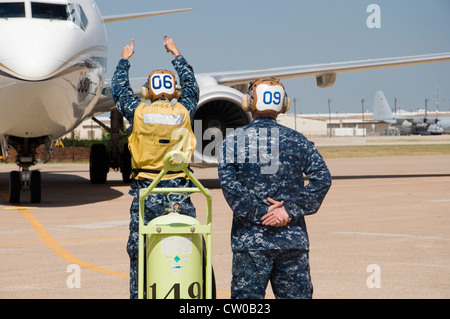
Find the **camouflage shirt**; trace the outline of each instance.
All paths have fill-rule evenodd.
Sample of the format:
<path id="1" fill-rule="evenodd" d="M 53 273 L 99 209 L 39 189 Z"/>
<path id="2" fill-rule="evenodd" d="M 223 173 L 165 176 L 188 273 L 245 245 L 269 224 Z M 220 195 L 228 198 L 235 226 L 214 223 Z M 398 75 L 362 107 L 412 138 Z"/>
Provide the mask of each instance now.
<path id="1" fill-rule="evenodd" d="M 135 110 L 142 101 L 134 93 L 129 81 L 129 74 L 130 62 L 126 59 L 121 59 L 118 64 L 115 71 L 111 82 L 112 94 L 115 105 L 120 112 L 128 121 L 132 130 Z M 194 117 L 199 97 L 199 87 L 195 78 L 193 69 L 183 56 L 179 54 L 172 62 L 179 78 L 179 83 L 182 89 L 181 96 L 176 100 L 180 103 L 187 109 L 190 115 L 191 123 L 194 123 Z M 138 189 L 144 187 L 148 187 L 151 181 L 145 180 L 134 180 L 131 185 L 130 194 L 138 196 Z M 159 187 L 164 187 L 166 183 L 168 187 L 177 187 L 173 181 L 165 180 L 160 182 Z M 185 186 L 186 180 L 180 178 L 179 187 Z"/>
<path id="2" fill-rule="evenodd" d="M 130 62 L 126 59 L 121 59 L 118 64 L 112 79 L 112 93 L 115 105 L 120 112 L 129 122 L 131 126 L 133 125 L 134 113 L 141 101 L 134 93 L 129 81 L 129 74 Z M 199 88 L 195 78 L 193 69 L 183 56 L 179 54 L 172 62 L 173 65 L 179 77 L 179 83 L 182 89 L 182 93 L 178 101 L 180 103 L 186 107 L 190 114 L 191 119 L 191 123 L 194 123 L 194 116 L 199 98 Z"/>
<path id="3" fill-rule="evenodd" d="M 233 219 L 231 239 L 232 251 L 288 249 L 296 249 L 309 250 L 309 241 L 304 216 L 315 213 L 319 208 L 331 185 L 331 175 L 322 157 L 316 149 L 313 143 L 307 139 L 300 133 L 277 123 L 274 118 L 255 118 L 251 124 L 235 130 L 227 135 L 220 150 L 218 173 L 224 196 L 233 211 Z M 291 220 L 285 227 L 262 226 L 261 217 L 266 214 L 270 205 L 266 198 L 270 197 L 278 201 L 284 200 L 284 206 Z M 309 183 L 305 186 L 303 173 L 308 177 Z"/>

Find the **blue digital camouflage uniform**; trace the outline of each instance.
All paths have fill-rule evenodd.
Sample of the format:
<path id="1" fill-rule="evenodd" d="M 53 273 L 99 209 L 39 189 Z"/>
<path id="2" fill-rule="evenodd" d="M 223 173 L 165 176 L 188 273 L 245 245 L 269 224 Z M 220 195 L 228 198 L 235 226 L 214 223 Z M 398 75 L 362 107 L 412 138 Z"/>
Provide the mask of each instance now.
<path id="1" fill-rule="evenodd" d="M 233 258 L 232 298 L 264 298 L 266 285 L 270 279 L 276 298 L 312 298 L 312 290 L 308 263 L 309 241 L 304 216 L 316 213 L 331 185 L 331 175 L 322 157 L 313 144 L 300 133 L 277 123 L 273 117 L 258 117 L 250 124 L 228 134 L 219 153 L 219 162 L 218 173 L 224 196 L 233 211 L 231 242 Z M 268 197 L 280 201 L 284 200 L 284 206 L 291 220 L 286 226 L 280 227 L 266 226 L 262 224 L 261 217 L 266 214 L 269 206 Z M 308 177 L 309 183 L 305 186 L 303 174 Z"/>
<path id="2" fill-rule="evenodd" d="M 137 298 L 137 268 L 138 246 L 139 206 L 139 189 L 149 187 L 152 180 L 147 179 L 143 180 L 133 180 L 128 194 L 134 196 L 130 209 L 130 223 L 129 228 L 130 232 L 127 245 L 127 249 L 130 259 L 130 298 L 133 299 Z M 114 101 L 121 114 L 127 119 L 131 126 L 133 125 L 134 113 L 141 100 L 135 96 L 129 82 L 129 72 L 130 64 L 127 59 L 121 59 L 112 78 L 112 92 Z M 195 78 L 193 69 L 188 63 L 183 56 L 179 55 L 172 62 L 173 65 L 178 75 L 182 91 L 181 95 L 178 100 L 189 112 L 192 124 L 194 122 L 194 116 L 199 97 L 199 88 Z M 155 194 L 151 193 L 146 199 L 145 204 L 145 222 L 147 223 L 152 219 L 162 214 L 168 206 L 167 194 Z M 174 178 L 176 179 L 161 180 L 157 187 L 194 187 L 193 182 L 184 178 Z M 187 197 L 182 203 L 180 207 L 180 212 L 190 216 L 195 217 L 195 208 L 190 199 L 189 193 L 186 193 Z"/>

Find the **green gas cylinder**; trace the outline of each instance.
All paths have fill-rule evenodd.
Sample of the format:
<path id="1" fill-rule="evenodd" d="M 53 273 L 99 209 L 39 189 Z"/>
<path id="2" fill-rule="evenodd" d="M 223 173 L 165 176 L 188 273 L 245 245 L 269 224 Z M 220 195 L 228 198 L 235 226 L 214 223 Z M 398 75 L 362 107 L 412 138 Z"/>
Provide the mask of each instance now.
<path id="1" fill-rule="evenodd" d="M 148 227 L 155 229 L 157 234 L 147 236 L 146 258 L 147 266 L 147 298 L 152 299 L 200 299 L 203 295 L 202 289 L 203 285 L 202 272 L 202 235 L 195 232 L 196 225 L 200 225 L 199 221 L 192 217 L 176 213 L 169 213 L 169 214 L 155 218 L 149 222 Z M 173 228 L 184 226 L 189 226 L 191 233 L 183 234 L 164 234 L 165 225 Z"/>
<path id="2" fill-rule="evenodd" d="M 164 167 L 148 187 L 139 190 L 139 236 L 138 259 L 138 298 L 161 299 L 209 299 L 213 298 L 212 284 L 213 280 L 212 261 L 212 243 L 211 239 L 212 219 L 212 203 L 210 191 L 204 187 L 190 171 L 187 166 L 189 161 L 185 154 L 179 151 L 170 151 L 163 159 Z M 183 214 L 179 211 L 182 200 L 175 200 L 176 195 L 186 198 L 186 193 L 202 193 L 206 200 L 205 225 L 201 224 L 197 219 Z M 148 224 L 144 223 L 145 199 L 151 193 L 166 193 L 171 206 L 166 209 L 166 214 L 153 219 Z M 183 171 L 196 187 L 168 188 L 160 188 L 156 187 L 164 175 L 171 171 L 179 171 Z M 204 234 L 207 240 L 202 240 Z"/>

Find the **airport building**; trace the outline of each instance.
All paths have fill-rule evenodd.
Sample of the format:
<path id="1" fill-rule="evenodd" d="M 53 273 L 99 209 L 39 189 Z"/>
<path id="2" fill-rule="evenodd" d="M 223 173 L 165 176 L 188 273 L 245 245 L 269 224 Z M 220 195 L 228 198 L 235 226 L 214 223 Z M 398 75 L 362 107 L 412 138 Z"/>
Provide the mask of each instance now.
<path id="1" fill-rule="evenodd" d="M 391 128 L 388 123 L 372 120 L 373 113 L 369 112 L 361 113 L 335 113 L 299 114 L 295 116 L 291 113 L 287 114 L 280 114 L 277 118 L 277 122 L 283 125 L 298 131 L 308 137 L 327 136 L 359 136 L 382 135 L 396 135 L 400 133 L 396 129 Z M 101 139 L 104 129 L 97 123 L 94 120 L 90 119 L 85 121 L 72 132 L 64 136 L 68 138 L 85 139 Z M 407 117 L 418 117 L 425 116 L 424 110 L 419 110 L 416 112 L 408 112 L 399 110 L 396 115 Z M 110 121 L 109 114 L 101 114 L 103 115 L 95 117 L 106 126 L 110 128 Z M 449 116 L 449 113 L 443 113 L 438 116 Z M 124 124 L 129 125 L 125 119 Z M 428 116 L 433 115 L 429 111 Z"/>
<path id="2" fill-rule="evenodd" d="M 283 125 L 300 132 L 301 133 L 306 136 L 326 136 L 328 131 L 327 130 L 327 122 L 323 120 L 319 119 L 314 119 L 310 118 L 302 117 L 298 115 L 294 117 L 294 114 L 280 114 L 277 118 L 277 122 Z"/>
<path id="3" fill-rule="evenodd" d="M 335 113 L 333 114 L 305 114 L 294 116 L 294 114 L 280 114 L 277 119 L 279 123 L 298 131 L 309 137 L 316 136 L 355 136 L 378 135 L 394 134 L 389 130 L 389 124 L 382 122 L 372 120 L 372 113 L 365 113 L 363 117 L 361 113 L 343 113 L 341 114 Z"/>
<path id="4" fill-rule="evenodd" d="M 366 113 L 363 120 L 361 113 L 349 114 L 341 113 L 343 114 L 332 114 L 329 116 L 326 114 L 307 114 L 294 116 L 294 114 L 280 114 L 277 119 L 278 123 L 298 131 L 306 136 L 329 136 L 331 131 L 331 136 L 354 136 L 377 135 L 385 135 L 389 133 L 389 125 L 386 123 L 381 123 L 377 121 L 372 121 L 372 113 Z M 75 130 L 63 137 L 79 139 L 101 139 L 104 129 L 97 123 L 94 120 L 90 119 L 83 122 Z M 95 117 L 107 127 L 111 126 L 109 115 Z"/>
<path id="5" fill-rule="evenodd" d="M 94 120 L 90 119 L 84 121 L 75 129 L 70 133 L 63 137 L 69 138 L 82 139 L 101 139 L 104 129 L 97 123 Z M 95 118 L 108 127 L 110 127 L 110 119 L 109 114 L 106 115 L 98 116 Z"/>

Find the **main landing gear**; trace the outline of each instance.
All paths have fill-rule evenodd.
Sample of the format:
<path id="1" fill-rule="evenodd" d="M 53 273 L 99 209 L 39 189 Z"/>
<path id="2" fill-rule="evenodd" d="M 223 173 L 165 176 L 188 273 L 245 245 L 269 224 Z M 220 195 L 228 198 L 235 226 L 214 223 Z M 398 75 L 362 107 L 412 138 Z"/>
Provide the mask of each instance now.
<path id="1" fill-rule="evenodd" d="M 126 183 L 130 182 L 131 166 L 131 156 L 127 144 L 123 144 L 122 141 L 127 134 L 124 130 L 123 116 L 119 112 L 118 110 L 113 110 L 110 115 L 111 121 L 111 128 L 108 127 L 94 117 L 93 120 L 102 127 L 110 134 L 110 138 L 108 147 L 103 144 L 95 144 L 91 146 L 90 155 L 90 165 L 89 169 L 90 175 L 90 180 L 92 184 L 103 184 L 106 182 L 108 173 L 110 168 L 117 171 L 121 170 L 122 176 L 122 180 Z"/>

